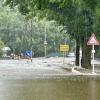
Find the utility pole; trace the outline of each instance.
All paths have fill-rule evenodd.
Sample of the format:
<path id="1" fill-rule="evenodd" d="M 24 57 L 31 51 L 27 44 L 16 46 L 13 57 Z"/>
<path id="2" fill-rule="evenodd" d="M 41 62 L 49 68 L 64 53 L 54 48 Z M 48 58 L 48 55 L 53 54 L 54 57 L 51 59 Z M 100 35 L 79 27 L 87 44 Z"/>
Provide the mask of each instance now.
<path id="1" fill-rule="evenodd" d="M 31 48 L 30 46 L 31 54 L 31 63 L 32 61 L 32 52 L 33 54 L 32 47 L 33 47 L 32 44 L 32 35 L 33 37 L 32 32 L 33 34 L 32 25 L 32 18 L 31 21 Z"/>
<path id="2" fill-rule="evenodd" d="M 45 59 L 47 55 L 47 39 L 46 28 L 46 23 L 45 25 L 45 36 L 44 43 L 45 55 Z"/>

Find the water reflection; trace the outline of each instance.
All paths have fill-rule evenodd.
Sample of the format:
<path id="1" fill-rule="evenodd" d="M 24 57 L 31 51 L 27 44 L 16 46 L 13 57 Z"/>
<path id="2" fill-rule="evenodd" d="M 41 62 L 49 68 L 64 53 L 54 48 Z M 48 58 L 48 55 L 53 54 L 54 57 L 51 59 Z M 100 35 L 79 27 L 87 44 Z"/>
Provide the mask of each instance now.
<path id="1" fill-rule="evenodd" d="M 49 79 L 51 80 L 45 79 L 47 80 L 43 80 L 39 79 L 41 80 L 15 80 L 11 81 L 4 80 L 6 81 L 0 81 L 0 100 L 100 100 L 100 94 L 99 96 L 100 88 L 100 81 L 96 81 L 90 80 L 82 81 L 76 80 L 78 81 L 72 80 L 59 79 L 53 80 Z"/>

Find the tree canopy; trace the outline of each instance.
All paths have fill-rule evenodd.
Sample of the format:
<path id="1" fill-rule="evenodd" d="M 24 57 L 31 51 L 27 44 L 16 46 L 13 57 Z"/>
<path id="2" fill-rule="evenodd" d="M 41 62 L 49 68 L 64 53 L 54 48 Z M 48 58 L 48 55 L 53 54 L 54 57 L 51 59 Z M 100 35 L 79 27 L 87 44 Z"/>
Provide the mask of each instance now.
<path id="1" fill-rule="evenodd" d="M 69 37 L 68 35 L 64 34 L 67 32 L 62 30 L 63 28 L 63 26 L 62 25 L 58 25 L 54 20 L 50 21 L 47 21 L 45 17 L 43 20 L 38 20 L 40 19 L 36 16 L 37 17 L 32 17 L 31 19 L 27 20 L 27 18 L 19 13 L 17 9 L 18 8 L 11 9 L 7 6 L 8 7 L 4 6 L 4 8 L 1 4 L 0 11 L 1 9 L 0 16 L 0 35 L 2 39 L 3 43 L 4 41 L 5 46 L 9 46 L 13 52 L 13 49 L 16 53 L 23 52 L 23 51 L 29 49 L 30 51 L 31 47 L 34 52 L 35 56 L 44 56 L 44 43 L 45 27 L 46 25 L 46 30 L 48 46 L 48 53 L 56 52 L 56 54 L 59 50 L 59 44 L 65 39 L 64 36 L 66 35 L 66 37 L 68 40 L 69 42 Z M 72 43 L 71 43 L 72 45 L 74 44 Z"/>
<path id="2" fill-rule="evenodd" d="M 80 48 L 82 48 L 82 67 L 89 68 L 91 68 L 91 47 L 88 47 L 86 44 L 88 39 L 93 32 L 99 37 L 99 35 L 98 35 L 100 24 L 99 26 L 100 14 L 100 1 L 98 0 L 27 0 L 29 1 L 25 0 L 5 0 L 5 4 L 8 5 L 13 8 L 13 7 L 17 7 L 21 13 L 27 17 L 29 19 L 33 17 L 31 16 L 37 16 L 38 18 L 42 18 L 46 17 L 49 20 L 54 20 L 61 25 L 62 25 L 66 28 L 63 28 L 64 31 L 65 29 L 67 34 L 68 32 L 71 36 L 73 38 L 76 40 L 76 65 L 79 65 L 79 57 L 80 53 L 79 52 Z"/>

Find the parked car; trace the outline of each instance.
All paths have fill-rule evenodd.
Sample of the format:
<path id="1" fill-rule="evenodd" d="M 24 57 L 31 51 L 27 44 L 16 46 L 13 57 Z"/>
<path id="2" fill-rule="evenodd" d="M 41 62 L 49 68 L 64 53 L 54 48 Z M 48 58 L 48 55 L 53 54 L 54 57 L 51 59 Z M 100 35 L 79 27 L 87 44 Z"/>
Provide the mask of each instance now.
<path id="1" fill-rule="evenodd" d="M 68 57 L 75 57 L 75 53 L 74 52 L 70 52 L 67 56 Z"/>

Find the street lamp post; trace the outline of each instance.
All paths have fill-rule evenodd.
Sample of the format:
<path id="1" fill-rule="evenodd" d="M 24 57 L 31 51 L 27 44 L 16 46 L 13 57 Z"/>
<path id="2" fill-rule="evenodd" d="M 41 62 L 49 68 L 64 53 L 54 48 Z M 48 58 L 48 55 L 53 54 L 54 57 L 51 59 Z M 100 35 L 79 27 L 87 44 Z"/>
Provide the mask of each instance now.
<path id="1" fill-rule="evenodd" d="M 32 46 L 33 48 L 32 41 L 32 36 L 33 38 L 32 33 L 33 33 L 32 26 L 32 19 L 31 21 L 31 63 L 32 61 L 32 55 L 33 57 L 32 53 L 33 55 Z"/>
<path id="2" fill-rule="evenodd" d="M 46 24 L 45 26 L 45 36 L 44 43 L 45 55 L 45 59 L 47 55 L 47 39 L 46 28 Z"/>

